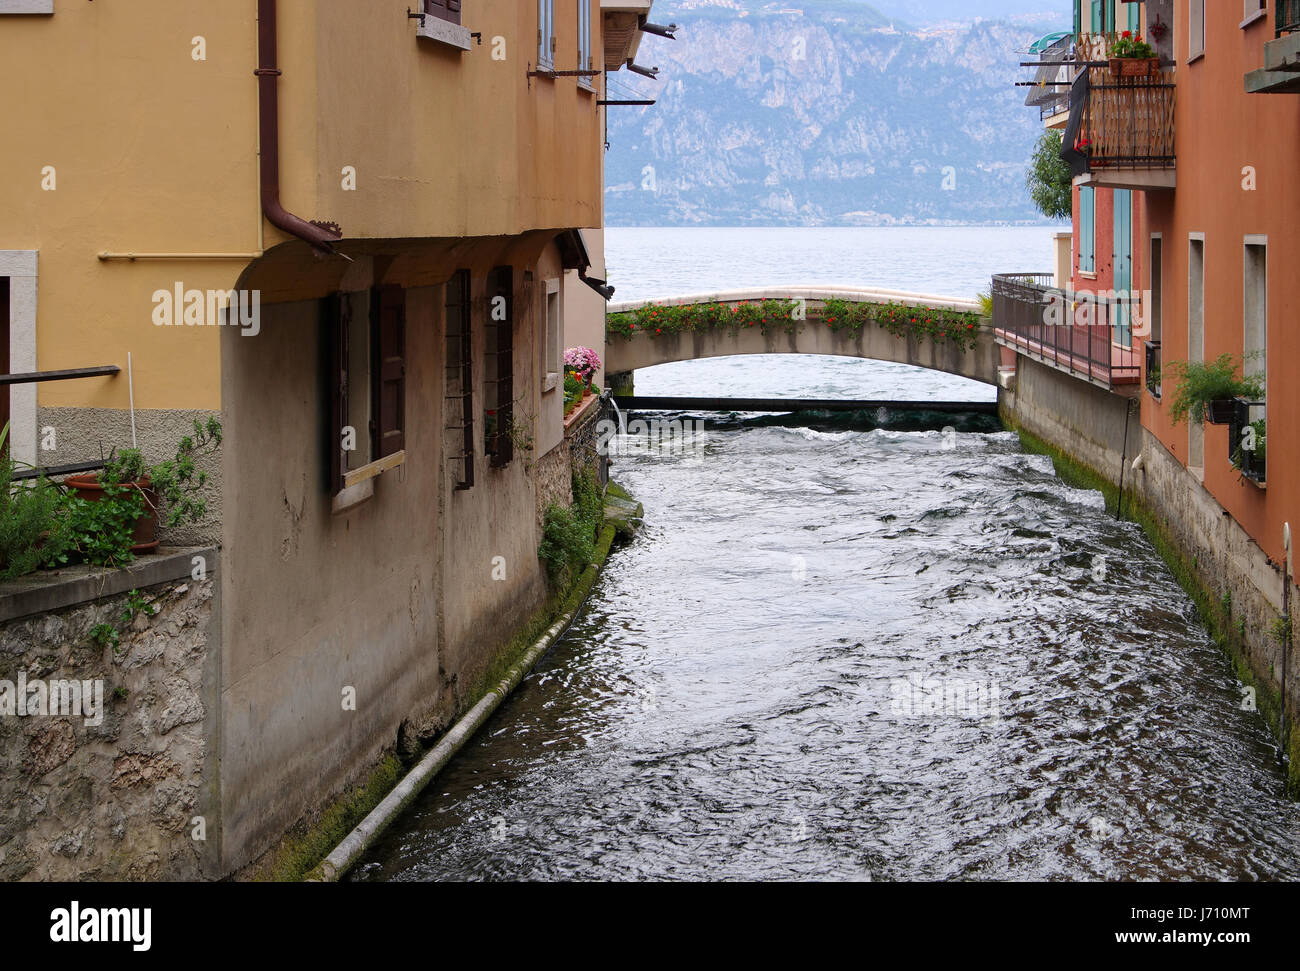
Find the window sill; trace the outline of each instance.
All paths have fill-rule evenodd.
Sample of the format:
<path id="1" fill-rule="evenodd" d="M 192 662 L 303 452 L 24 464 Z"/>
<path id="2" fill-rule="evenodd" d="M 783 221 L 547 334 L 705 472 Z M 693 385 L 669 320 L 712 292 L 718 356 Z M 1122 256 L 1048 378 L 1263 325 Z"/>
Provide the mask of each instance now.
<path id="1" fill-rule="evenodd" d="M 372 479 L 350 488 L 346 488 L 333 497 L 331 508 L 331 514 L 338 515 L 350 511 L 370 500 L 374 495 L 374 480 Z"/>
<path id="2" fill-rule="evenodd" d="M 470 51 L 472 38 L 468 28 L 427 14 L 417 28 L 417 37 L 423 38 L 464 51 Z"/>
<path id="3" fill-rule="evenodd" d="M 1263 20 L 1266 16 L 1268 12 L 1266 8 L 1262 8 L 1242 21 L 1239 25 L 1239 29 L 1245 29 L 1258 21 Z"/>
<path id="4" fill-rule="evenodd" d="M 596 88 L 585 79 L 579 78 L 577 86 L 578 90 L 586 94 L 595 96 L 597 93 Z"/>
<path id="5" fill-rule="evenodd" d="M 1079 270 L 1078 275 L 1086 279 L 1095 281 L 1099 277 L 1095 271 L 1085 271 Z"/>
<path id="6" fill-rule="evenodd" d="M 53 0 L 0 0 L 0 15 L 49 15 L 54 13 Z"/>
<path id="7" fill-rule="evenodd" d="M 545 393 L 553 391 L 559 386 L 559 374 L 555 372 L 551 372 L 546 375 L 542 385 L 542 392 Z"/>
<path id="8" fill-rule="evenodd" d="M 1193 64 L 1205 58 L 1205 52 L 1203 51 L 1189 57 L 1186 63 L 1189 65 Z"/>

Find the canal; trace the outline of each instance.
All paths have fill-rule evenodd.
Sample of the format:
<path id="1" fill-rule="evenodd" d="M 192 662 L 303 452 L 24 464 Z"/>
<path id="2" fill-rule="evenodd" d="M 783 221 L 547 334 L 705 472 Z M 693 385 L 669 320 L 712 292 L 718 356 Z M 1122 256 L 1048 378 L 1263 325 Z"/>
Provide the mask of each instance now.
<path id="1" fill-rule="evenodd" d="M 1285 797 L 1271 737 L 1177 584 L 1141 531 L 1106 514 L 1100 494 L 1070 488 L 1055 477 L 1049 459 L 1024 453 L 1015 435 L 974 422 L 860 414 L 855 417 L 709 420 L 703 437 L 688 450 L 635 452 L 616 459 L 615 475 L 647 508 L 642 536 L 612 555 L 580 621 L 354 872 L 354 880 L 1178 880 L 1300 879 L 1300 810 Z M 754 359 L 675 365 L 638 375 L 639 394 L 740 393 L 870 397 L 988 395 L 956 379 L 859 361 Z"/>

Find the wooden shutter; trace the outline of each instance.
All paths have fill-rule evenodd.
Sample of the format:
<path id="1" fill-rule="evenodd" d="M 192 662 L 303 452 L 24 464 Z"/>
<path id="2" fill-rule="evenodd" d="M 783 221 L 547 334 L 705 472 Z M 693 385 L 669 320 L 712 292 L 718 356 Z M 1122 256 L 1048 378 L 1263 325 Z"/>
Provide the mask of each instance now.
<path id="1" fill-rule="evenodd" d="M 499 468 L 507 466 L 514 459 L 514 439 L 512 434 L 513 414 L 513 339 L 515 322 L 512 267 L 498 267 L 492 272 L 489 288 L 489 317 L 492 328 L 488 331 L 494 338 L 488 352 L 495 355 L 495 367 L 497 414 L 495 441 L 488 445 L 493 467 Z M 501 321 L 492 320 L 493 308 L 498 298 L 504 299 L 505 319 Z"/>
<path id="2" fill-rule="evenodd" d="M 471 278 L 469 270 L 458 270 L 446 284 L 446 357 L 445 426 L 452 451 L 449 457 L 454 469 L 457 491 L 473 488 L 475 480 L 474 460 L 475 446 L 475 431 L 473 419 L 472 350 L 470 305 L 471 295 Z"/>
<path id="3" fill-rule="evenodd" d="M 327 492 L 335 496 L 344 489 L 344 475 L 348 468 L 347 454 L 343 451 L 343 432 L 348 420 L 348 330 L 350 306 L 344 294 L 338 293 L 326 298 L 322 303 L 322 340 L 325 364 L 324 388 L 326 405 L 325 475 Z"/>
<path id="4" fill-rule="evenodd" d="M 386 286 L 376 290 L 373 295 L 371 327 L 372 337 L 372 460 L 377 460 L 405 449 L 405 290 L 396 286 Z"/>
<path id="5" fill-rule="evenodd" d="M 425 0 L 424 11 L 429 15 L 457 24 L 461 24 L 461 10 L 462 4 L 461 0 Z"/>

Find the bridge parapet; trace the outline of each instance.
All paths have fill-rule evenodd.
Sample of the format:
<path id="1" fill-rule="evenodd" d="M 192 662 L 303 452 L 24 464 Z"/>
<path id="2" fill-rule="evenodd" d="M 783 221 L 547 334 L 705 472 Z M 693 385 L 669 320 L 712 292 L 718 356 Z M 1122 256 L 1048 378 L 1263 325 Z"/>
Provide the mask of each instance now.
<path id="1" fill-rule="evenodd" d="M 755 289 L 740 291 L 723 291 L 671 297 L 659 299 L 613 303 L 608 308 L 610 313 L 623 313 L 638 310 L 648 306 L 680 306 L 718 304 L 733 305 L 771 300 L 804 300 L 811 304 L 820 304 L 832 298 L 857 303 L 897 304 L 979 314 L 982 306 L 976 301 L 958 299 L 950 296 L 929 295 L 885 289 L 817 286 L 796 287 Z"/>

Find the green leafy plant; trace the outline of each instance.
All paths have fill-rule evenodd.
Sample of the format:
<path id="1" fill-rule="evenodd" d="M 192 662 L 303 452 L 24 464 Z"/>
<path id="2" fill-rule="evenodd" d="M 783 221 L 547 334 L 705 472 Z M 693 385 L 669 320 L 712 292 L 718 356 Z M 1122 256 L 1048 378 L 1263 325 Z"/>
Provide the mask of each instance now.
<path id="1" fill-rule="evenodd" d="M 120 644 L 120 633 L 113 625 L 106 623 L 101 623 L 94 626 L 89 633 L 90 639 L 102 648 L 110 648 L 116 652 Z"/>
<path id="2" fill-rule="evenodd" d="M 80 558 L 91 564 L 117 569 L 135 560 L 132 552 L 136 522 L 146 511 L 145 498 L 139 490 L 110 479 L 101 479 L 104 494 L 97 502 L 69 494 L 66 499 L 71 523 L 72 548 Z"/>
<path id="3" fill-rule="evenodd" d="M 987 318 L 991 318 L 994 313 L 994 301 L 991 293 L 987 292 L 983 292 L 977 295 L 977 298 L 981 308 L 981 315 Z"/>
<path id="4" fill-rule="evenodd" d="M 1116 58 L 1149 59 L 1157 56 L 1153 47 L 1143 39 L 1140 34 L 1135 36 L 1132 31 L 1125 30 L 1110 46 L 1109 57 Z"/>
<path id="5" fill-rule="evenodd" d="M 1249 459 L 1249 464 L 1253 470 L 1262 470 L 1266 468 L 1267 445 L 1266 440 L 1266 419 L 1252 421 L 1249 427 L 1253 432 L 1255 447 Z M 1240 470 L 1245 469 L 1247 462 L 1245 454 L 1245 443 L 1239 439 L 1235 444 L 1231 459 L 1233 466 Z"/>
<path id="6" fill-rule="evenodd" d="M 592 562 L 595 556 L 595 542 L 598 528 L 603 518 L 603 498 L 591 472 L 574 472 L 573 481 L 574 504 L 568 508 L 554 503 L 546 508 L 543 523 L 543 536 L 539 549 L 539 557 L 545 566 L 550 581 L 557 586 Z"/>
<path id="7" fill-rule="evenodd" d="M 1198 424 L 1205 420 L 1206 408 L 1210 402 L 1240 397 L 1258 399 L 1264 395 L 1263 379 L 1255 376 L 1243 377 L 1238 376 L 1242 368 L 1241 362 L 1231 354 L 1224 354 L 1213 362 L 1171 362 L 1166 365 L 1177 381 L 1169 413 L 1175 425 L 1188 420 Z"/>
<path id="8" fill-rule="evenodd" d="M 1291 622 L 1289 617 L 1281 616 L 1275 618 L 1271 627 L 1271 634 L 1274 640 L 1280 643 L 1285 644 L 1290 642 L 1292 634 Z"/>
<path id="9" fill-rule="evenodd" d="M 205 423 L 194 420 L 194 436 L 184 436 L 178 443 L 174 458 L 147 467 L 139 449 L 123 449 L 110 460 L 100 478 L 102 482 L 129 483 L 147 478 L 158 495 L 161 506 L 166 509 L 165 524 L 170 527 L 201 521 L 206 514 L 207 502 L 202 493 L 208 482 L 207 474 L 197 470 L 196 458 L 214 453 L 222 443 L 222 425 L 214 415 Z"/>
<path id="10" fill-rule="evenodd" d="M 157 614 L 157 608 L 150 604 L 138 590 L 131 590 L 127 595 L 127 601 L 120 619 L 125 623 L 132 623 L 136 617 L 142 614 L 147 617 L 151 618 Z"/>
<path id="11" fill-rule="evenodd" d="M 1033 204 L 1047 218 L 1059 220 L 1072 218 L 1072 177 L 1069 165 L 1061 158 L 1062 134 L 1056 130 L 1047 130 L 1041 137 L 1031 159 L 1026 175 L 1026 183 Z"/>
<path id="12" fill-rule="evenodd" d="M 0 580 L 15 579 L 40 569 L 66 564 L 69 549 L 73 544 L 73 527 L 65 499 L 57 486 L 43 477 L 30 481 L 14 480 L 19 465 L 13 461 L 6 447 L 9 429 L 8 423 L 0 431 Z"/>

